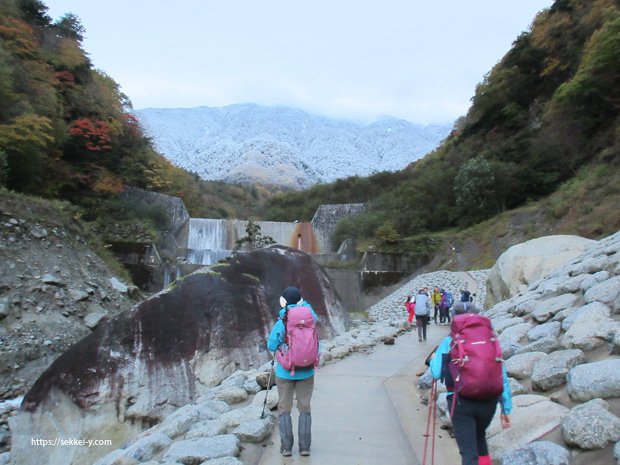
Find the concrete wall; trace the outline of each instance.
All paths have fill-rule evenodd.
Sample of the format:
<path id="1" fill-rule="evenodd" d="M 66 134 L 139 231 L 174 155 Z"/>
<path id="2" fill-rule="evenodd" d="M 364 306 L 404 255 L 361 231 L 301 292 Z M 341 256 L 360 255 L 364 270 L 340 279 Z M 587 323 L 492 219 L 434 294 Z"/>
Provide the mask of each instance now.
<path id="1" fill-rule="evenodd" d="M 326 254 L 335 250 L 339 244 L 334 244 L 333 239 L 333 234 L 338 222 L 344 218 L 351 217 L 357 215 L 363 211 L 365 207 L 361 202 L 357 204 L 342 204 L 320 205 L 311 221 L 312 227 L 317 238 L 320 250 Z"/>

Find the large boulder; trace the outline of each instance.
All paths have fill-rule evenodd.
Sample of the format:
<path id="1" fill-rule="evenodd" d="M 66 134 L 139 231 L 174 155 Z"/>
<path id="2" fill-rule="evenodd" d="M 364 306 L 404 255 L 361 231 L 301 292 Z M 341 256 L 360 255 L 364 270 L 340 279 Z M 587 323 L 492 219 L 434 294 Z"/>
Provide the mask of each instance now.
<path id="1" fill-rule="evenodd" d="M 511 415 L 512 425 L 509 429 L 502 429 L 498 413 L 493 420 L 487 431 L 489 451 L 492 456 L 497 456 L 510 449 L 524 447 L 529 443 L 554 430 L 560 425 L 564 417 L 569 411 L 566 407 L 551 401 L 547 397 L 536 395 L 521 395 L 513 397 L 513 411 Z"/>
<path id="2" fill-rule="evenodd" d="M 550 273 L 583 253 L 585 249 L 598 243 L 578 236 L 562 235 L 556 235 L 534 239 L 514 246 L 510 248 L 500 256 L 488 276 L 485 308 L 489 308 L 501 301 L 516 295 L 526 289 L 530 284 L 545 277 Z"/>
<path id="3" fill-rule="evenodd" d="M 586 364 L 578 365 L 571 369 L 567 375 L 567 388 L 570 399 L 576 402 L 584 402 L 598 398 L 616 398 L 620 397 L 620 359 L 615 358 Z"/>
<path id="4" fill-rule="evenodd" d="M 595 399 L 577 406 L 573 408 L 567 416 L 563 419 L 562 426 L 562 436 L 567 445 L 574 446 L 587 450 L 597 449 L 601 449 L 605 447 L 610 443 L 614 443 L 620 440 L 620 419 L 609 411 L 609 405 L 603 399 Z"/>
<path id="5" fill-rule="evenodd" d="M 308 254 L 285 247 L 278 246 L 250 253 L 237 255 L 228 262 L 199 270 L 131 309 L 106 322 L 59 357 L 42 375 L 25 396 L 20 415 L 12 419 L 13 444 L 11 454 L 16 463 L 91 463 L 109 451 L 105 448 L 32 448 L 31 437 L 54 437 L 59 430 L 69 437 L 88 438 L 111 438 L 114 444 L 122 443 L 144 425 L 155 425 L 174 410 L 196 400 L 212 387 L 237 370 L 258 366 L 268 361 L 268 352 L 264 350 L 266 338 L 277 317 L 281 292 L 288 285 L 298 286 L 319 316 L 319 337 L 329 339 L 346 330 L 348 317 L 327 276 Z"/>

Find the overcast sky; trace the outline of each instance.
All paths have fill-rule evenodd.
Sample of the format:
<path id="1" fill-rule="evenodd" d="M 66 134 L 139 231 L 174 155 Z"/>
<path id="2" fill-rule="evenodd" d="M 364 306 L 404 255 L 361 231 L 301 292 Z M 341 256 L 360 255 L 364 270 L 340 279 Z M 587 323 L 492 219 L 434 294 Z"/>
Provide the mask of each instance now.
<path id="1" fill-rule="evenodd" d="M 103 70 L 115 80 L 137 109 L 149 107 L 168 108 L 207 106 L 217 107 L 237 103 L 254 103 L 297 107 L 315 114 L 365 120 L 384 115 L 399 117 L 417 123 L 449 122 L 466 113 L 476 86 L 509 49 L 518 35 L 528 29 L 537 12 L 552 5 L 552 0 L 178 0 L 44 0 L 54 21 L 68 11 L 78 16 L 86 30 L 84 46 L 96 68 Z"/>

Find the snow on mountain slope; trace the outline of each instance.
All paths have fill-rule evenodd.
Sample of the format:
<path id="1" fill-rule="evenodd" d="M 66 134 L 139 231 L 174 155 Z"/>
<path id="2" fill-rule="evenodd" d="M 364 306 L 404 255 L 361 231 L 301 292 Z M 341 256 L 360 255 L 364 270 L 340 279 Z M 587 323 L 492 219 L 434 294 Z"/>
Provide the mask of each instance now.
<path id="1" fill-rule="evenodd" d="M 236 182 L 261 183 L 301 188 L 354 175 L 367 176 L 377 172 L 399 170 L 433 150 L 450 132 L 452 124 L 421 126 L 394 118 L 384 118 L 370 124 L 365 124 L 311 115 L 300 110 L 286 107 L 267 107 L 254 104 L 239 104 L 217 108 L 204 107 L 181 109 L 144 109 L 135 111 L 147 135 L 153 139 L 156 148 L 176 165 L 196 173 L 203 179 Z"/>

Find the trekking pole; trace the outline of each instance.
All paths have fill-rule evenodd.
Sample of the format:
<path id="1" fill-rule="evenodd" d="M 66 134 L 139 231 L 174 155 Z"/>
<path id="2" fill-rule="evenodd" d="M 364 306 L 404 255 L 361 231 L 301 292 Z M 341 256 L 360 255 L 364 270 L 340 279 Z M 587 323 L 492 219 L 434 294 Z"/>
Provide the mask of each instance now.
<path id="1" fill-rule="evenodd" d="M 432 384 L 430 397 L 429 400 L 429 409 L 428 413 L 423 456 L 423 460 L 422 465 L 427 465 L 427 459 L 428 445 L 430 433 L 430 424 L 431 416 L 435 417 L 436 407 L 436 401 L 435 399 L 437 390 L 436 383 L 435 379 Z M 431 460 L 431 464 L 434 464 L 435 432 L 435 420 L 433 420 L 433 434 L 432 445 Z"/>
<path id="2" fill-rule="evenodd" d="M 436 413 L 437 409 L 437 392 L 436 381 L 434 387 L 435 387 L 433 395 L 432 409 L 433 425 L 432 431 L 431 452 L 431 465 L 435 465 L 435 454 L 436 432 L 436 427 L 437 417 Z"/>
<path id="3" fill-rule="evenodd" d="M 262 410 L 261 419 L 265 419 L 265 410 L 267 402 L 268 394 L 271 388 L 271 382 L 272 376 L 274 369 L 275 357 L 275 353 L 272 357 L 270 368 L 270 372 L 269 374 L 267 386 L 265 394 L 265 397 Z"/>

